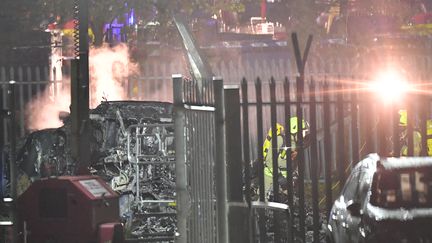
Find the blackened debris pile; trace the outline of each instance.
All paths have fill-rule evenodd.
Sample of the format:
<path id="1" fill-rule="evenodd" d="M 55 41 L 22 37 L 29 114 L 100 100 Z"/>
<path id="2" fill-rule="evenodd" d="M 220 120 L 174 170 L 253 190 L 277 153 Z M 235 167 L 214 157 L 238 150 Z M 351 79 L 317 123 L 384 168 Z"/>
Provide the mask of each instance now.
<path id="1" fill-rule="evenodd" d="M 172 107 L 171 103 L 136 101 L 111 101 L 102 103 L 90 112 L 90 124 L 92 133 L 90 137 L 90 147 L 91 161 L 89 169 L 92 174 L 99 175 L 116 191 L 121 194 L 120 203 L 120 211 L 131 237 L 142 239 L 169 241 L 174 238 L 175 226 L 175 201 L 174 130 L 172 122 Z M 76 162 L 72 159 L 70 150 L 71 128 L 70 116 L 63 117 L 64 124 L 61 128 L 40 130 L 29 135 L 19 152 L 18 159 L 20 170 L 18 183 L 20 192 L 24 191 L 31 181 L 43 177 L 75 174 Z"/>

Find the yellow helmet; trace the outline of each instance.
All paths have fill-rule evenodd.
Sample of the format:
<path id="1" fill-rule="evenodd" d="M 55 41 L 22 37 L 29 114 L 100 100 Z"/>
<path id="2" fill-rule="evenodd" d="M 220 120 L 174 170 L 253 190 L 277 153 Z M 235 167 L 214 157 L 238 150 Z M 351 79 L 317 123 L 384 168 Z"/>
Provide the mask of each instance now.
<path id="1" fill-rule="evenodd" d="M 276 124 L 276 135 L 278 136 L 282 134 L 283 134 L 284 130 L 284 128 L 281 124 L 277 123 Z M 272 137 L 272 130 L 270 127 L 268 134 L 269 137 Z"/>
<path id="2" fill-rule="evenodd" d="M 298 130 L 298 118 L 295 116 L 290 118 L 290 133 L 293 134 L 297 134 Z M 305 135 L 305 132 L 308 132 L 309 126 L 309 125 L 304 119 L 302 122 L 302 129 L 304 134 L 302 135 Z"/>

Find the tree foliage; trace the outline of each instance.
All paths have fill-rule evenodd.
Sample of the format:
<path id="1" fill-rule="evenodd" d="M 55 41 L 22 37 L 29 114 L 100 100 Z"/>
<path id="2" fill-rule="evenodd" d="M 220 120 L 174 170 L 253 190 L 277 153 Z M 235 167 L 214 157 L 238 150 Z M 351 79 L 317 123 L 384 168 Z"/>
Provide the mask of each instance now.
<path id="1" fill-rule="evenodd" d="M 25 40 L 31 40 L 28 35 L 39 28 L 41 21 L 44 17 L 37 11 L 33 11 L 39 7 L 34 1 L 30 0 L 2 0 L 0 4 L 0 30 L 2 34 L 0 36 L 0 43 L 4 46 L 15 45 L 19 45 Z"/>
<path id="2" fill-rule="evenodd" d="M 169 24 L 172 17 L 170 13 L 177 11 L 182 11 L 190 14 L 196 9 L 202 8 L 211 9 L 211 7 L 207 1 L 197 0 L 193 1 L 189 0 L 180 0 L 176 1 L 162 0 L 88 0 L 90 24 L 95 35 L 95 45 L 99 45 L 102 44 L 103 32 L 103 26 L 107 23 L 111 23 L 114 19 L 123 17 L 133 9 L 136 16 L 140 16 L 145 21 L 158 21 L 161 25 L 162 29 Z M 73 1 L 69 0 L 36 0 L 37 5 L 41 7 L 40 9 L 44 14 L 61 16 L 61 23 L 73 18 L 74 5 L 77 4 L 77 0 Z"/>

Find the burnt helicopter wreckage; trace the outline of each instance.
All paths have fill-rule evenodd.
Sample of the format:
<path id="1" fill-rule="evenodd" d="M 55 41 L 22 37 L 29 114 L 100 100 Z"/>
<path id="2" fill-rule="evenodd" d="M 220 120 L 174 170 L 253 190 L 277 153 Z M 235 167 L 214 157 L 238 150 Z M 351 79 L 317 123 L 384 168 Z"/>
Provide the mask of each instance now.
<path id="1" fill-rule="evenodd" d="M 120 194 L 120 213 L 130 237 L 145 240 L 161 242 L 174 241 L 176 229 L 175 154 L 173 115 L 173 105 L 165 102 L 139 101 L 105 101 L 95 108 L 89 111 L 89 134 L 85 134 L 89 144 L 90 162 L 88 168 L 92 174 L 100 176 L 116 191 Z M 73 158 L 71 149 L 72 131 L 72 118 L 66 114 L 62 118 L 64 125 L 59 128 L 46 129 L 34 132 L 28 136 L 18 153 L 17 160 L 19 168 L 19 172 L 17 184 L 18 194 L 22 193 L 34 180 L 45 177 L 64 175 L 75 175 L 79 166 Z M 191 75 L 197 82 L 199 89 L 202 85 L 202 80 L 213 76 L 211 69 L 206 60 L 200 52 L 190 31 L 185 16 L 172 16 L 183 42 L 185 54 L 188 58 Z"/>
<path id="2" fill-rule="evenodd" d="M 100 176 L 116 191 L 120 194 L 120 214 L 133 238 L 150 238 L 154 235 L 159 236 L 173 236 L 175 231 L 175 203 L 174 130 L 172 122 L 172 104 L 161 102 L 133 101 L 111 101 L 103 102 L 94 109 L 90 110 L 90 132 L 89 139 L 91 159 L 89 169 L 92 174 Z M 37 131 L 29 135 L 18 153 L 18 163 L 20 170 L 18 178 L 18 191 L 22 192 L 35 180 L 42 177 L 65 175 L 73 175 L 77 169 L 71 154 L 70 144 L 71 132 L 71 123 L 69 115 L 63 118 L 64 126 L 54 129 L 48 129 Z"/>

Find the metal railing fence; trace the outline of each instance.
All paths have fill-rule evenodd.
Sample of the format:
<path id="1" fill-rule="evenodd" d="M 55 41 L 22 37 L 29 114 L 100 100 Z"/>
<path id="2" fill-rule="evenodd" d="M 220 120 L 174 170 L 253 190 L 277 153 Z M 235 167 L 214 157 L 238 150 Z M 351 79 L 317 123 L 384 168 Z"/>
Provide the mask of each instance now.
<path id="1" fill-rule="evenodd" d="M 174 112 L 175 134 L 176 154 L 177 218 L 178 236 L 175 242 L 184 243 L 189 242 L 193 243 L 208 242 L 227 242 L 227 210 L 224 147 L 224 122 L 222 105 L 223 101 L 223 88 L 222 79 L 204 80 L 202 85 L 198 85 L 197 81 L 185 79 L 181 75 L 173 76 L 174 88 Z"/>
<path id="2" fill-rule="evenodd" d="M 245 199 L 286 203 L 291 210 L 292 240 L 308 243 L 312 238 L 305 237 L 313 235 L 314 242 L 321 242 L 325 236 L 321 227 L 333 203 L 333 194 L 340 191 L 353 166 L 367 154 L 376 152 L 382 156 L 402 156 L 425 155 L 432 154 L 427 144 L 427 121 L 432 119 L 432 111 L 430 107 L 432 99 L 429 86 L 430 80 L 421 80 L 420 84 L 422 88 L 409 91 L 406 98 L 397 97 L 396 103 L 390 104 L 381 100 L 382 96 L 369 88 L 370 79 L 340 76 L 335 79 L 320 79 L 308 78 L 304 84 L 304 89 L 299 90 L 298 80 L 292 81 L 288 78 L 277 81 L 271 78 L 268 83 L 255 78 L 254 82 L 243 79 L 241 87 L 241 97 L 242 120 L 242 125 L 245 171 L 255 171 L 250 176 L 246 173 L 245 183 L 251 183 L 245 186 Z M 264 139 L 276 140 L 267 135 L 275 128 L 277 123 L 284 127 L 281 133 L 285 142 L 286 157 L 281 161 L 266 161 L 263 154 Z M 309 124 L 307 131 L 308 142 L 292 141 L 291 126 L 291 117 L 301 117 Z M 264 192 L 264 169 L 272 165 L 273 178 L 273 187 Z M 412 136 L 407 136 L 401 141 L 402 128 L 409 134 L 417 132 L 422 136 L 421 144 L 415 144 Z M 406 110 L 408 114 L 407 126 L 401 128 L 398 111 Z M 274 228 L 275 239 L 279 239 L 277 232 L 278 221 L 274 217 Z M 273 154 L 278 154 L 278 145 L 273 143 L 271 147 Z M 280 170 L 287 175 L 282 179 L 274 180 L 279 177 Z M 263 224 L 259 226 L 261 236 L 266 228 Z M 261 238 L 260 242 L 266 242 L 265 238 Z M 292 152 L 298 156 L 291 157 Z M 401 150 L 404 145 L 407 151 Z M 420 83 L 413 83 L 414 87 Z M 265 224 L 264 220 L 258 223 Z"/>

